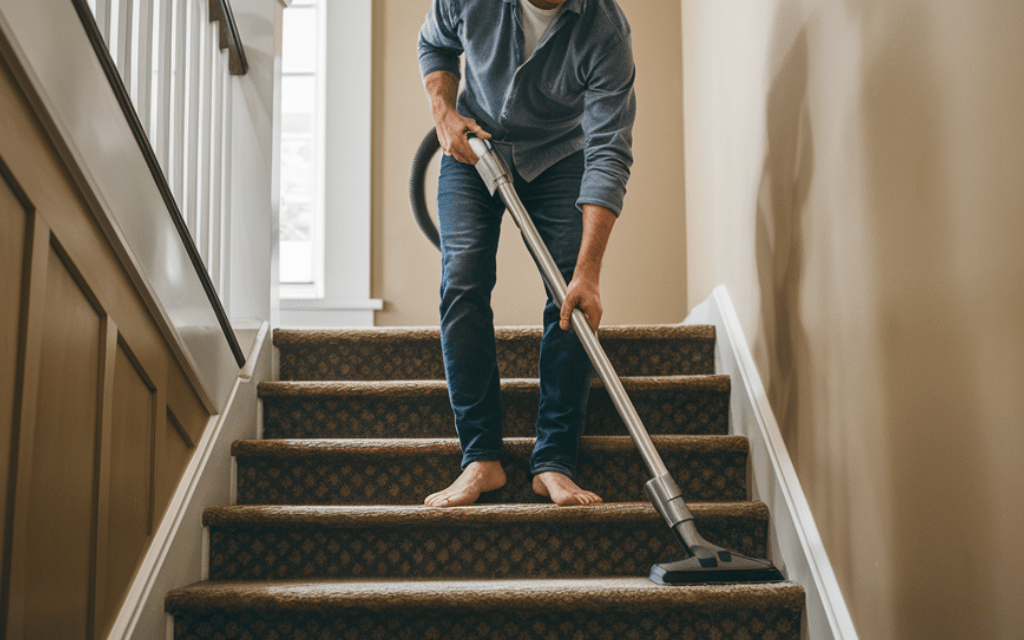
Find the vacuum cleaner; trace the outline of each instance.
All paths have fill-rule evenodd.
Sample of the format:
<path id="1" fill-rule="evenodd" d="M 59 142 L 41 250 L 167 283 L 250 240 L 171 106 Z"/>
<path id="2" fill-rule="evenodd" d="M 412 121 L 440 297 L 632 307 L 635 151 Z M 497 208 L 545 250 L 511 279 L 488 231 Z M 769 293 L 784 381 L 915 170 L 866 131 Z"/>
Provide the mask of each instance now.
<path id="1" fill-rule="evenodd" d="M 650 579 L 657 583 L 667 585 L 782 581 L 785 577 L 769 561 L 745 556 L 710 543 L 700 535 L 678 485 L 670 475 L 603 349 L 581 310 L 577 308 L 572 311 L 572 326 L 583 345 L 647 467 L 652 478 L 645 484 L 646 494 L 682 545 L 686 554 L 682 559 L 657 563 L 651 568 Z M 475 167 L 492 195 L 497 191 L 511 214 L 540 269 L 546 285 L 556 304 L 561 305 L 567 292 L 566 283 L 514 188 L 511 173 L 490 142 L 470 134 L 468 142 L 479 159 Z M 440 247 L 439 233 L 427 211 L 423 186 L 426 166 L 439 147 L 435 130 L 431 128 L 415 153 L 410 175 L 409 192 L 414 218 L 422 231 L 435 246 Z"/>

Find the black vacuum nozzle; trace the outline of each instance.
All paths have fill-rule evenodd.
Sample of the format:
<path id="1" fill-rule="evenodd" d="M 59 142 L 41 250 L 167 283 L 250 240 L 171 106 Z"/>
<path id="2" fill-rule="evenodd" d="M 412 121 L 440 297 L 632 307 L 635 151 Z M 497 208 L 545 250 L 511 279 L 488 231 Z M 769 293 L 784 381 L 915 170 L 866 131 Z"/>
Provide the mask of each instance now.
<path id="1" fill-rule="evenodd" d="M 645 489 L 653 504 L 672 529 L 688 556 L 683 559 L 658 563 L 653 566 L 649 576 L 652 581 L 664 585 L 703 584 L 717 584 L 743 582 L 770 582 L 786 580 L 781 572 L 769 561 L 748 557 L 713 544 L 704 539 L 696 529 L 692 514 L 686 506 L 677 483 L 668 474 L 654 477 L 645 485 Z"/>
<path id="2" fill-rule="evenodd" d="M 658 584 L 669 585 L 694 584 L 718 584 L 740 582 L 772 582 L 784 580 L 783 574 L 768 561 L 752 558 L 725 550 L 719 550 L 715 553 L 700 553 L 694 548 L 695 554 L 685 559 L 658 563 L 653 566 L 650 573 L 650 579 Z"/>

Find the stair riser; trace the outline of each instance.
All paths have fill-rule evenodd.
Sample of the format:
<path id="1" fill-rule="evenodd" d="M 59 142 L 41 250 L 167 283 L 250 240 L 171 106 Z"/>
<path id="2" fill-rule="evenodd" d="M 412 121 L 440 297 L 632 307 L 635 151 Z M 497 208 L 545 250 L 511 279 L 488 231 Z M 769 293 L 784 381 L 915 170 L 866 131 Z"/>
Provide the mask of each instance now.
<path id="1" fill-rule="evenodd" d="M 454 437 L 454 419 L 447 393 L 433 392 L 417 396 L 391 397 L 383 395 L 360 395 L 348 397 L 300 396 L 263 396 L 265 438 L 347 438 L 362 437 L 381 438 Z M 729 391 L 662 389 L 630 391 L 630 398 L 650 434 L 705 435 L 723 435 L 728 433 Z M 540 389 L 533 387 L 502 390 L 502 424 L 505 437 L 532 437 L 535 433 Z M 587 435 L 625 435 L 626 430 L 605 389 L 596 387 L 590 394 L 585 429 Z"/>
<path id="2" fill-rule="evenodd" d="M 684 555 L 666 524 L 655 515 L 638 522 L 613 522 L 582 524 L 530 523 L 498 523 L 488 526 L 458 526 L 339 528 L 326 527 L 306 528 L 210 528 L 210 580 L 231 580 L 358 578 L 445 579 L 569 578 L 625 576 L 647 577 L 653 563 Z M 752 519 L 720 519 L 716 522 L 700 522 L 701 533 L 712 542 L 754 556 L 763 557 L 766 553 L 767 520 Z"/>
<path id="3" fill-rule="evenodd" d="M 450 485 L 460 473 L 461 455 L 451 450 L 436 453 L 429 450 L 400 456 L 362 452 L 327 456 L 316 454 L 283 457 L 237 456 L 238 505 L 363 505 L 374 504 L 397 505 L 421 504 L 426 496 Z M 684 450 L 664 451 L 660 452 L 667 467 L 682 489 L 688 501 L 713 502 L 746 500 L 746 451 L 696 452 Z M 643 486 L 649 474 L 636 451 L 589 451 L 583 449 L 576 475 L 577 484 L 601 495 L 606 502 L 646 501 Z M 528 451 L 507 451 L 503 461 L 508 481 L 502 489 L 482 496 L 480 502 L 547 502 L 532 491 L 528 463 Z"/>
<path id="4" fill-rule="evenodd" d="M 339 640 L 355 638 L 374 640 L 420 640 L 427 638 L 450 640 L 549 640 L 553 638 L 595 639 L 686 638 L 742 638 L 746 640 L 799 640 L 801 611 L 788 609 L 734 608 L 706 610 L 694 606 L 683 609 L 652 610 L 570 611 L 499 610 L 495 611 L 451 610 L 436 613 L 415 611 L 347 609 L 331 613 L 319 613 L 303 610 L 282 613 L 253 610 L 199 613 L 180 613 L 174 617 L 174 640 L 227 640 L 231 638 L 315 638 L 319 640 Z"/>
<path id="5" fill-rule="evenodd" d="M 340 380 L 404 380 L 445 378 L 439 340 L 408 339 L 382 343 L 378 341 L 339 341 L 335 343 L 277 345 L 280 351 L 280 379 L 317 381 Z M 602 344 L 619 375 L 629 376 L 652 375 L 704 375 L 714 373 L 714 339 L 644 339 L 602 338 Z M 507 379 L 537 377 L 539 340 L 533 337 L 497 341 L 497 352 L 500 374 Z"/>

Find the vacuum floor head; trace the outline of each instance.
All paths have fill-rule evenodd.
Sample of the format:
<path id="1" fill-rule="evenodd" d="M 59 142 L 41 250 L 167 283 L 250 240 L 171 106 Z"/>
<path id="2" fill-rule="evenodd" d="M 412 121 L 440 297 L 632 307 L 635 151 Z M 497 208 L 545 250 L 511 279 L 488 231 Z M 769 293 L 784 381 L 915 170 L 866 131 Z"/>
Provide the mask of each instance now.
<path id="1" fill-rule="evenodd" d="M 768 582 L 781 581 L 785 579 L 781 572 L 768 561 L 752 558 L 728 551 L 720 549 L 710 557 L 700 557 L 708 554 L 696 554 L 684 559 L 659 563 L 651 568 L 650 579 L 658 584 L 669 585 L 698 584 L 718 584 L 742 582 Z"/>

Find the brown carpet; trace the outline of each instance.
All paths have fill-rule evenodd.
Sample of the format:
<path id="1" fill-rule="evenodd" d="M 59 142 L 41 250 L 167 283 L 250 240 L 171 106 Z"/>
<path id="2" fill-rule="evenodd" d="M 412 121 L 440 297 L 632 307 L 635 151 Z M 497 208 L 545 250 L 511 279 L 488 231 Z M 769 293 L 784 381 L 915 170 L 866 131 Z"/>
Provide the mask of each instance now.
<path id="1" fill-rule="evenodd" d="M 239 505 L 207 509 L 210 580 L 171 592 L 166 601 L 177 639 L 508 638 L 743 638 L 755 640 L 799 639 L 805 592 L 793 583 L 718 586 L 660 587 L 645 578 L 652 563 L 681 555 L 677 542 L 642 494 L 647 472 L 598 381 L 591 396 L 577 480 L 605 497 L 605 505 L 559 509 L 532 493 L 527 465 L 537 404 L 536 362 L 539 328 L 505 328 L 498 331 L 506 446 L 504 462 L 509 483 L 470 508 L 434 509 L 422 506 L 423 497 L 446 486 L 458 475 L 460 456 L 447 397 L 436 329 L 383 329 L 340 331 L 275 331 L 283 381 L 259 385 L 264 414 L 264 440 L 235 442 Z M 603 327 L 600 336 L 668 467 L 684 491 L 703 534 L 713 542 L 756 557 L 766 557 L 770 514 L 764 505 L 747 500 L 747 439 L 728 435 L 729 379 L 714 375 L 714 330 L 710 326 Z"/>

